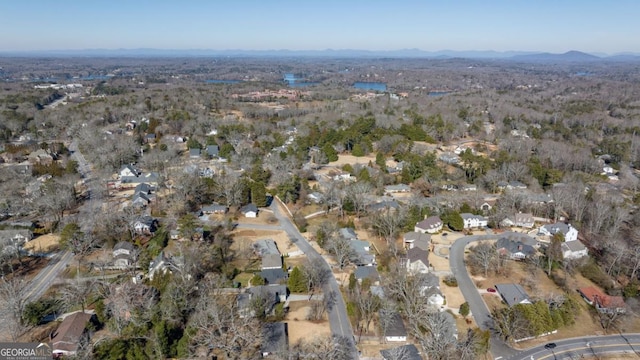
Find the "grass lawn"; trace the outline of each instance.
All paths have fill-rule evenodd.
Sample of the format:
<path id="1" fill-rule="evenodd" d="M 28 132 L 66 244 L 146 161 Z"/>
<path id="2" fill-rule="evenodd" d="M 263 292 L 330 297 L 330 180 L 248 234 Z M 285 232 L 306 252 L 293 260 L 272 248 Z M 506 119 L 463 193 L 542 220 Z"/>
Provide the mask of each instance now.
<path id="1" fill-rule="evenodd" d="M 239 274 L 233 279 L 233 282 L 234 284 L 238 282 L 242 283 L 241 284 L 241 287 L 247 287 L 250 279 L 255 275 L 252 273 L 243 272 Z"/>

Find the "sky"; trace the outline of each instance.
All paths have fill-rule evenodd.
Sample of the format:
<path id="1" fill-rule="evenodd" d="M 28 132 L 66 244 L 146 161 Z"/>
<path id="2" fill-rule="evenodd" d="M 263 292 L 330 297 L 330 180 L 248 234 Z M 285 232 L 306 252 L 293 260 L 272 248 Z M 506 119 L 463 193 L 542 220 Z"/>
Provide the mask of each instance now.
<path id="1" fill-rule="evenodd" d="M 371 0 L 70 0 L 0 0 L 0 51 L 20 51 L 153 48 L 157 49 L 266 50 L 313 50 L 336 49 L 380 50 L 418 49 L 427 51 L 454 50 L 537 51 L 559 53 L 575 50 L 593 53 L 612 54 L 624 52 L 640 52 L 640 1 L 635 0 Z"/>

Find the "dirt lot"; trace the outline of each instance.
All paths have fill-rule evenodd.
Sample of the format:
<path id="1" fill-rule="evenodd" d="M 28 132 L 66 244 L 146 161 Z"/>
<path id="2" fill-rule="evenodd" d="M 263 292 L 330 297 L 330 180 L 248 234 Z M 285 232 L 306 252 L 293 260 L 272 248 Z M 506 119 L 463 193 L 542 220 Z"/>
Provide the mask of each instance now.
<path id="1" fill-rule="evenodd" d="M 298 250 L 297 246 L 289 241 L 289 238 L 284 231 L 258 230 L 240 229 L 234 231 L 232 234 L 235 240 L 232 249 L 241 251 L 250 248 L 252 243 L 261 239 L 273 239 L 276 243 L 281 253 L 284 254 Z"/>
<path id="2" fill-rule="evenodd" d="M 38 237 L 28 242 L 24 245 L 24 249 L 30 251 L 30 252 L 43 253 L 49 252 L 57 247 L 59 243 L 59 236 L 52 234 L 47 234 Z"/>
<path id="3" fill-rule="evenodd" d="M 329 162 L 328 166 L 340 167 L 346 164 L 350 164 L 352 165 L 356 164 L 360 164 L 367 165 L 370 161 L 375 164 L 375 156 L 367 156 L 357 157 L 352 155 L 344 154 L 340 154 L 338 160 L 334 162 Z"/>
<path id="4" fill-rule="evenodd" d="M 309 303 L 306 301 L 296 301 L 290 303 L 288 313 L 285 320 L 288 324 L 289 336 L 289 343 L 292 345 L 302 339 L 308 341 L 319 337 L 331 335 L 329 321 L 325 320 L 319 322 L 314 322 L 306 320 L 309 309 Z"/>

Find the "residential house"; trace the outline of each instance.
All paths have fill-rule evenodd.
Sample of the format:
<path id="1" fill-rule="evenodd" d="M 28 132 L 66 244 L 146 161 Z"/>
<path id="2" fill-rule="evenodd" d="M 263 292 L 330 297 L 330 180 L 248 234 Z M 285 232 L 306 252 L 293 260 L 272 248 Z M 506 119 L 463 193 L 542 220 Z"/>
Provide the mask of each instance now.
<path id="1" fill-rule="evenodd" d="M 135 246 L 129 242 L 121 241 L 114 246 L 112 253 L 114 260 L 114 266 L 121 269 L 125 269 L 131 266 L 135 261 L 136 255 L 135 250 L 136 252 Z"/>
<path id="2" fill-rule="evenodd" d="M 463 191 L 477 191 L 477 185 L 475 184 L 464 184 L 460 186 L 460 189 Z"/>
<path id="3" fill-rule="evenodd" d="M 442 220 L 437 216 L 431 216 L 417 223 L 414 228 L 414 231 L 417 232 L 433 234 L 438 232 L 442 230 L 443 224 Z"/>
<path id="4" fill-rule="evenodd" d="M 528 295 L 524 289 L 521 285 L 517 284 L 509 283 L 511 284 L 499 284 L 495 285 L 496 290 L 501 296 L 503 300 L 509 307 L 513 306 L 517 304 L 532 304 L 532 302 Z"/>
<path id="5" fill-rule="evenodd" d="M 540 227 L 539 232 L 540 235 L 544 235 L 551 236 L 555 235 L 556 233 L 560 233 L 564 235 L 564 241 L 567 242 L 576 241 L 578 237 L 578 230 L 574 228 L 571 224 L 569 224 L 562 222 L 556 222 L 558 223 L 544 225 L 544 226 Z"/>
<path id="6" fill-rule="evenodd" d="M 531 257 L 536 254 L 536 249 L 532 246 L 523 242 L 523 241 L 506 236 L 502 236 L 496 243 L 496 247 L 498 252 L 500 256 L 504 256 L 508 257 L 513 260 L 522 260 Z"/>
<path id="7" fill-rule="evenodd" d="M 364 279 L 369 279 L 372 285 L 379 285 L 380 281 L 380 277 L 376 267 L 372 266 L 357 266 L 354 275 L 357 281 L 361 284 Z"/>
<path id="8" fill-rule="evenodd" d="M 259 256 L 264 256 L 268 254 L 275 254 L 279 256 L 281 255 L 278 249 L 277 245 L 275 241 L 271 239 L 262 239 L 257 241 L 253 245 L 254 250 Z"/>
<path id="9" fill-rule="evenodd" d="M 255 286 L 247 289 L 247 293 L 251 293 L 251 298 L 258 296 L 264 297 L 267 301 L 266 308 L 265 306 L 266 313 L 272 313 L 275 307 L 279 303 L 284 303 L 288 300 L 289 293 L 288 289 L 286 285 L 263 285 L 259 286 Z"/>
<path id="10" fill-rule="evenodd" d="M 428 273 L 429 271 L 428 251 L 421 249 L 417 247 L 413 247 L 407 251 L 406 259 L 405 259 L 407 271 L 413 274 L 422 273 Z"/>
<path id="11" fill-rule="evenodd" d="M 472 214 L 470 213 L 461 213 L 460 216 L 462 217 L 464 224 L 464 228 L 466 229 L 479 228 L 483 228 L 487 226 L 488 225 L 488 221 L 484 216 Z"/>
<path id="12" fill-rule="evenodd" d="M 193 159 L 197 159 L 200 158 L 201 154 L 201 149 L 199 148 L 190 148 L 189 151 L 189 157 Z"/>
<path id="13" fill-rule="evenodd" d="M 175 271 L 180 271 L 184 265 L 183 260 L 179 257 L 167 257 L 162 250 L 159 255 L 154 258 L 149 264 L 148 275 L 149 279 L 153 279 L 154 275 L 159 274 L 172 273 Z"/>
<path id="14" fill-rule="evenodd" d="M 510 217 L 504 219 L 501 223 L 502 226 L 512 226 L 524 228 L 533 228 L 535 223 L 533 215 L 530 213 L 518 213 Z"/>
<path id="15" fill-rule="evenodd" d="M 397 359 L 406 360 L 421 360 L 423 359 L 418 350 L 416 346 L 411 344 L 401 346 L 389 349 L 385 349 L 380 351 L 383 360 L 399 360 Z"/>
<path id="16" fill-rule="evenodd" d="M 338 230 L 340 236 L 345 239 L 350 240 L 357 240 L 357 235 L 354 229 L 352 228 L 342 228 Z"/>
<path id="17" fill-rule="evenodd" d="M 207 215 L 216 214 L 224 214 L 226 213 L 228 209 L 226 206 L 215 203 L 214 203 L 210 205 L 203 206 L 201 210 L 203 214 Z"/>
<path id="18" fill-rule="evenodd" d="M 156 231 L 157 225 L 157 220 L 149 216 L 142 216 L 135 221 L 133 225 L 134 229 L 137 234 L 144 234 L 149 235 Z"/>
<path id="19" fill-rule="evenodd" d="M 52 352 L 55 357 L 67 356 L 71 357 L 75 356 L 81 343 L 88 341 L 90 337 L 88 326 L 95 315 L 82 312 L 77 312 L 67 316 L 53 333 L 51 340 Z"/>
<path id="20" fill-rule="evenodd" d="M 623 298 L 620 296 L 611 296 L 606 294 L 594 287 L 585 287 L 578 289 L 578 292 L 585 301 L 590 305 L 594 306 L 599 312 L 612 314 L 615 313 L 626 313 L 626 305 Z"/>
<path id="21" fill-rule="evenodd" d="M 28 241 L 32 240 L 32 234 L 30 230 L 14 229 L 8 230 L 0 230 L 0 253 L 7 255 L 8 254 L 16 254 L 23 251 L 23 245 Z"/>
<path id="22" fill-rule="evenodd" d="M 450 152 L 443 152 L 438 158 L 439 160 L 448 164 L 454 165 L 459 163 L 460 161 L 460 157 L 454 153 Z"/>
<path id="23" fill-rule="evenodd" d="M 240 209 L 240 211 L 245 217 L 250 218 L 256 218 L 258 215 L 258 208 L 255 204 L 251 203 L 244 206 Z"/>
<path id="24" fill-rule="evenodd" d="M 480 209 L 485 215 L 490 212 L 495 205 L 497 200 L 493 199 L 485 199 L 485 201 L 480 205 Z"/>
<path id="25" fill-rule="evenodd" d="M 353 253 L 352 260 L 356 265 L 363 266 L 371 266 L 376 264 L 375 255 L 370 253 L 370 243 L 366 241 L 353 239 L 349 241 L 349 245 Z"/>
<path id="26" fill-rule="evenodd" d="M 43 149 L 39 149 L 35 151 L 34 151 L 29 154 L 28 159 L 32 164 L 37 164 L 48 165 L 52 164 L 54 159 L 52 155 L 47 151 Z"/>
<path id="27" fill-rule="evenodd" d="M 356 179 L 355 177 L 351 176 L 351 174 L 347 172 L 342 172 L 342 171 L 332 175 L 331 178 L 335 181 L 355 181 Z"/>
<path id="28" fill-rule="evenodd" d="M 131 204 L 133 206 L 137 208 L 144 208 L 148 206 L 150 204 L 151 200 L 149 196 L 144 193 L 140 192 L 136 192 L 133 196 Z"/>
<path id="29" fill-rule="evenodd" d="M 219 157 L 219 149 L 218 145 L 209 145 L 206 147 L 206 151 L 207 155 L 211 157 L 211 158 L 215 158 Z"/>
<path id="30" fill-rule="evenodd" d="M 400 208 L 400 205 L 394 200 L 387 200 L 389 201 L 384 201 L 372 203 L 367 206 L 367 211 L 371 213 L 374 212 L 388 210 L 396 210 Z"/>
<path id="31" fill-rule="evenodd" d="M 511 181 L 507 184 L 506 188 L 510 190 L 518 189 L 519 190 L 523 190 L 528 188 L 527 185 L 519 181 Z"/>
<path id="32" fill-rule="evenodd" d="M 208 178 L 212 178 L 215 174 L 215 171 L 212 169 L 208 167 L 204 167 L 206 168 L 199 168 L 198 172 L 199 176 Z"/>
<path id="33" fill-rule="evenodd" d="M 284 322 L 277 322 L 273 323 L 264 323 L 262 330 L 262 338 L 261 353 L 263 358 L 267 358 L 273 355 L 277 356 L 282 355 L 286 357 L 288 353 L 288 324 Z"/>
<path id="34" fill-rule="evenodd" d="M 402 193 L 411 192 L 411 188 L 409 185 L 403 184 L 398 184 L 396 185 L 389 185 L 385 186 L 384 191 L 389 194 L 396 193 Z"/>
<path id="35" fill-rule="evenodd" d="M 119 172 L 119 176 L 120 178 L 125 177 L 136 177 L 138 176 L 142 173 L 131 164 L 127 164 L 122 166 Z"/>
<path id="36" fill-rule="evenodd" d="M 265 269 L 275 269 L 282 268 L 283 264 L 282 256 L 279 254 L 266 254 L 262 256 L 262 264 L 261 268 L 264 270 Z"/>
<path id="37" fill-rule="evenodd" d="M 147 133 L 145 137 L 145 142 L 151 144 L 156 142 L 156 134 L 154 133 Z"/>
<path id="38" fill-rule="evenodd" d="M 403 322 L 402 318 L 398 312 L 395 312 L 392 316 L 391 320 L 384 332 L 384 337 L 387 342 L 403 342 L 407 341 L 407 332 Z"/>
<path id="39" fill-rule="evenodd" d="M 150 195 L 153 189 L 153 188 L 150 184 L 142 182 L 137 185 L 136 186 L 134 189 L 134 194 L 139 193 L 141 193 L 146 195 Z"/>
<path id="40" fill-rule="evenodd" d="M 405 248 L 410 249 L 416 247 L 425 250 L 429 251 L 431 244 L 431 235 L 425 233 L 412 231 L 414 232 L 408 232 L 403 235 L 403 239 L 405 246 Z"/>
<path id="41" fill-rule="evenodd" d="M 324 195 L 318 192 L 313 192 L 309 194 L 308 193 L 307 197 L 309 200 L 316 204 L 319 204 L 323 202 L 324 200 Z"/>
<path id="42" fill-rule="evenodd" d="M 259 275 L 264 279 L 266 284 L 269 285 L 281 284 L 285 284 L 288 278 L 288 273 L 281 268 L 274 268 L 262 269 Z"/>
<path id="43" fill-rule="evenodd" d="M 576 241 L 564 242 L 560 245 L 563 253 L 563 259 L 578 259 L 583 257 L 588 256 L 588 250 L 584 244 L 578 240 Z"/>

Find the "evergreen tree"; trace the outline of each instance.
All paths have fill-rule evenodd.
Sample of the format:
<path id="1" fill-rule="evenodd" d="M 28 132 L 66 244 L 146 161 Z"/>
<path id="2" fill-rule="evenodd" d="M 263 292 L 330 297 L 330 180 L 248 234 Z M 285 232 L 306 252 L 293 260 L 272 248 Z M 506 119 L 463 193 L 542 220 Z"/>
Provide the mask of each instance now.
<path id="1" fill-rule="evenodd" d="M 251 200 L 255 205 L 259 207 L 263 207 L 267 205 L 267 201 L 266 190 L 265 185 L 261 182 L 252 182 L 251 185 Z"/>
<path id="2" fill-rule="evenodd" d="M 338 155 L 336 151 L 330 143 L 326 143 L 322 148 L 322 150 L 326 156 L 329 162 L 333 162 L 338 160 Z"/>
<path id="3" fill-rule="evenodd" d="M 292 270 L 288 280 L 288 286 L 291 292 L 296 293 L 303 293 L 308 291 L 307 285 L 307 281 L 305 277 L 303 272 L 296 266 Z"/>

